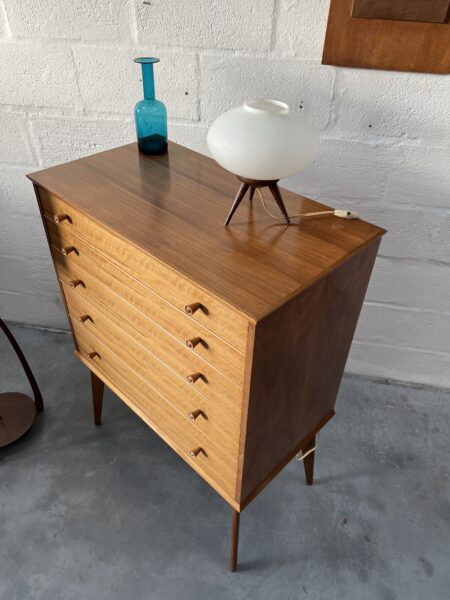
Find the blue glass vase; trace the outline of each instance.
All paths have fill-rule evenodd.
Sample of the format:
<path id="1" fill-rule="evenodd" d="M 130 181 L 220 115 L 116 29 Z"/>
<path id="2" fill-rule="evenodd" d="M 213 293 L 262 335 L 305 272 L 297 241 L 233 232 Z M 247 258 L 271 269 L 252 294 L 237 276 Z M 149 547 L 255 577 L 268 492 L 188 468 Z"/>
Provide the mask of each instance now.
<path id="1" fill-rule="evenodd" d="M 146 57 L 134 58 L 134 62 L 141 64 L 144 95 L 144 99 L 137 103 L 134 110 L 137 138 L 139 151 L 146 154 L 161 154 L 167 152 L 167 111 L 165 105 L 160 101 L 155 99 L 155 93 L 153 64 L 160 61 L 158 58 Z"/>

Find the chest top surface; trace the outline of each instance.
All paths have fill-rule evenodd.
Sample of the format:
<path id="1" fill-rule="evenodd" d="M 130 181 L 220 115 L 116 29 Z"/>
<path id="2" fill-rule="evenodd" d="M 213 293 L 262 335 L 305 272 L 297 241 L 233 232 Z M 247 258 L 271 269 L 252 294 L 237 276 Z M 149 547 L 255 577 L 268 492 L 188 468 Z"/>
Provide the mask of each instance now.
<path id="1" fill-rule="evenodd" d="M 29 178 L 85 214 L 253 319 L 258 320 L 338 265 L 361 248 L 383 234 L 383 229 L 361 220 L 344 220 L 331 215 L 304 219 L 290 226 L 272 219 L 263 209 L 257 195 L 251 203 L 246 199 L 236 213 L 229 227 L 224 227 L 223 223 L 239 186 L 237 178 L 225 171 L 211 159 L 174 143 L 170 143 L 167 155 L 149 157 L 141 154 L 134 143 L 30 174 Z M 281 190 L 289 214 L 326 210 L 327 206 L 288 191 Z M 267 195 L 267 205 L 273 206 Z"/>

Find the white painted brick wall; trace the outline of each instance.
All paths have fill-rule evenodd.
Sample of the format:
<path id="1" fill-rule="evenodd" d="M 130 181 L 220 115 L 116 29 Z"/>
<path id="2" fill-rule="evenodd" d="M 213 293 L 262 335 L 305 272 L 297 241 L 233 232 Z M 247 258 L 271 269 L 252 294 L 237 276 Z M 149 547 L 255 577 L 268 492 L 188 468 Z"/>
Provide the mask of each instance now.
<path id="1" fill-rule="evenodd" d="M 33 164 L 36 160 L 36 155 L 33 149 L 34 144 L 29 138 L 28 123 L 25 115 L 8 113 L 10 114 L 0 114 L 0 156 L 3 163 L 20 164 Z"/>
<path id="2" fill-rule="evenodd" d="M 274 0 L 152 0 L 150 5 L 144 5 L 141 0 L 132 0 L 135 10 L 137 35 L 140 43 L 152 43 L 158 47 L 169 46 L 176 47 L 260 51 L 269 51 L 273 24 Z"/>
<path id="3" fill-rule="evenodd" d="M 156 68 L 156 94 L 168 105 L 170 138 L 207 154 L 205 138 L 208 125 L 217 115 L 253 95 L 281 98 L 305 116 L 321 133 L 321 147 L 317 158 L 308 171 L 284 182 L 288 188 L 338 207 L 348 207 L 390 230 L 382 245 L 347 366 L 350 371 L 450 387 L 450 82 L 446 76 L 337 68 L 320 65 L 329 0 L 153 0 L 145 6 L 141 0 L 94 2 L 81 0 L 0 0 L 0 313 L 3 318 L 51 327 L 67 327 L 31 186 L 24 173 L 133 141 L 134 137 L 133 106 L 142 96 L 139 67 L 131 62 L 134 56 L 148 54 L 162 57 Z"/>
<path id="4" fill-rule="evenodd" d="M 8 221 L 15 216 L 19 215 L 39 217 L 39 212 L 33 189 L 25 175 L 30 172 L 30 167 L 4 165 L 0 170 L 0 194 L 1 218 L 0 223 L 8 224 Z"/>
<path id="5" fill-rule="evenodd" d="M 27 106 L 38 107 L 51 107 L 66 108 L 80 105 L 80 100 L 71 48 L 68 44 L 49 42 L 42 43 L 34 40 L 7 40 L 0 44 L 0 62 L 1 68 L 0 105 L 12 105 L 18 108 Z"/>
<path id="6" fill-rule="evenodd" d="M 128 16 L 127 3 L 122 0 L 113 0 L 93 2 L 86 0 L 71 0 L 70 2 L 50 0 L 3 0 L 6 6 L 9 24 L 13 36 L 24 38 L 43 38 L 59 40 L 87 40 L 91 41 L 128 39 L 130 35 L 131 22 Z"/>
<path id="7" fill-rule="evenodd" d="M 399 151 L 397 147 L 391 143 L 375 142 L 350 141 L 343 139 L 330 139 L 322 134 L 318 155 L 312 166 L 306 171 L 288 179 L 284 183 L 285 187 L 297 191 L 301 190 L 302 194 L 311 197 L 330 201 L 335 204 L 338 202 L 340 207 L 347 204 L 349 200 L 361 201 L 364 208 L 377 207 L 377 202 L 382 200 L 388 175 L 394 161 L 398 159 Z"/>
<path id="8" fill-rule="evenodd" d="M 128 47 L 124 48 L 102 46 L 93 48 L 88 45 L 81 45 L 73 48 L 83 106 L 89 111 L 96 112 L 122 113 L 129 116 L 136 102 L 143 97 L 140 81 L 140 66 L 132 62 L 133 57 L 151 54 L 155 50 L 146 46 L 135 48 Z M 162 61 L 155 66 L 155 84 L 159 97 L 164 98 L 168 111 L 172 118 L 178 118 L 190 120 L 198 120 L 198 67 L 196 54 L 189 52 L 157 52 Z"/>
<path id="9" fill-rule="evenodd" d="M 0 7 L 0 39 L 9 35 L 9 26 L 4 6 L 1 2 Z"/>
<path id="10" fill-rule="evenodd" d="M 297 111 L 302 106 L 305 117 L 319 130 L 324 130 L 329 120 L 333 92 L 334 68 L 287 58 L 272 58 L 206 55 L 202 57 L 201 97 L 202 117 L 207 121 L 213 120 L 223 112 L 242 103 L 249 97 L 282 98 Z"/>
<path id="11" fill-rule="evenodd" d="M 328 15 L 329 0 L 281 0 L 276 4 L 275 27 L 275 49 L 304 60 L 320 63 Z"/>
<path id="12" fill-rule="evenodd" d="M 134 119 L 128 116 L 116 119 L 98 119 L 76 116 L 61 117 L 57 116 L 47 117 L 33 117 L 30 121 L 32 130 L 35 136 L 39 153 L 42 158 L 45 167 L 106 150 L 119 144 L 124 144 L 133 139 L 134 131 Z"/>
<path id="13" fill-rule="evenodd" d="M 339 73 L 339 98 L 336 102 L 336 118 L 334 127 L 330 128 L 330 132 L 346 137 L 367 139 L 367 135 L 408 140 L 425 140 L 432 144 L 448 143 L 450 136 L 450 121 L 445 118 L 449 109 L 449 77 L 426 74 L 419 74 L 400 72 L 384 72 L 375 70 L 341 69 Z"/>

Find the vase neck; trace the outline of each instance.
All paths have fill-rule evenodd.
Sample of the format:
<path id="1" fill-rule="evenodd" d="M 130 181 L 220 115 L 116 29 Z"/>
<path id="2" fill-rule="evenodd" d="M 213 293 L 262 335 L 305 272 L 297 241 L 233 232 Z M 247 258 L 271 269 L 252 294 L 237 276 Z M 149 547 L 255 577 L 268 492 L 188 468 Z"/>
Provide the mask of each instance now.
<path id="1" fill-rule="evenodd" d="M 153 63 L 142 63 L 142 76 L 144 96 L 145 100 L 150 100 L 155 99 L 155 91 L 154 80 Z"/>

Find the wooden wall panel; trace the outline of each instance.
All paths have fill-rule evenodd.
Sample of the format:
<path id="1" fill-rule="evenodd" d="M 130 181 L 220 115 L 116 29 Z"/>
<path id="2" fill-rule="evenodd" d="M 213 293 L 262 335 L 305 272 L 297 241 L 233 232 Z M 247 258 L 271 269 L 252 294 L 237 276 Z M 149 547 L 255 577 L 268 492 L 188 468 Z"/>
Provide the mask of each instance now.
<path id="1" fill-rule="evenodd" d="M 446 23 L 429 23 L 409 21 L 356 18 L 352 17 L 353 0 L 331 0 L 330 10 L 322 63 L 332 65 L 365 68 L 446 74 L 450 73 L 450 24 Z"/>
<path id="2" fill-rule="evenodd" d="M 428 22 L 443 23 L 446 21 L 450 4 L 450 0 L 353 0 L 353 5 L 352 16 L 360 18 L 368 18 L 398 20 L 404 20 Z"/>

